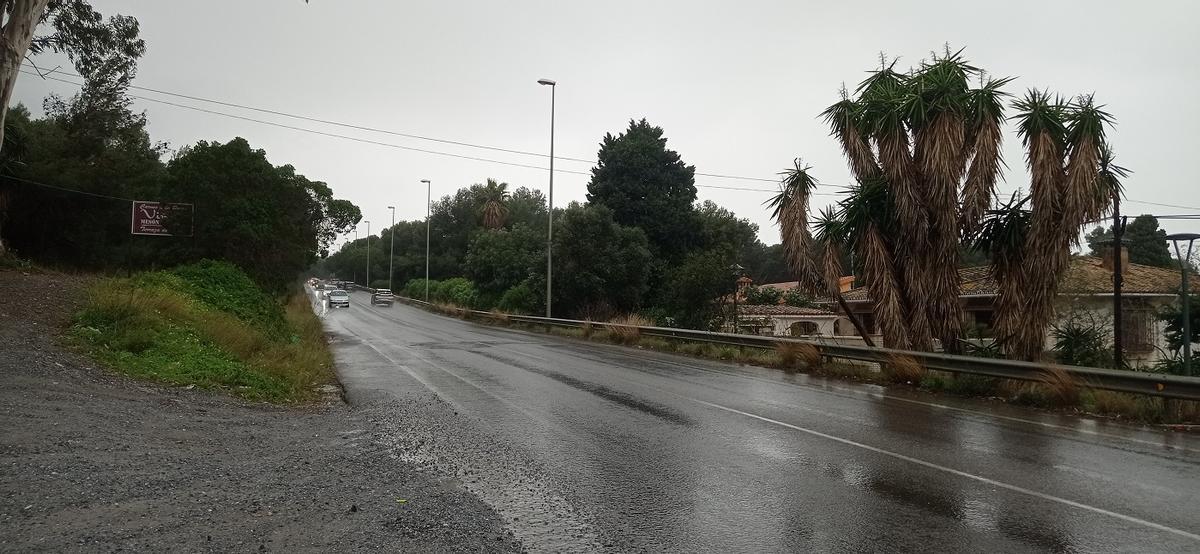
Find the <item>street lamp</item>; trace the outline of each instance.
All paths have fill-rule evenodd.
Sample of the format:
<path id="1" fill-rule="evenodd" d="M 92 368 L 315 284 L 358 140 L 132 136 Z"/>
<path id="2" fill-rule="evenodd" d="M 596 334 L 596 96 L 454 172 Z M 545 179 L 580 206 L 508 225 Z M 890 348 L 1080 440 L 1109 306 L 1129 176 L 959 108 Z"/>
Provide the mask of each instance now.
<path id="1" fill-rule="evenodd" d="M 1194 241 L 1200 238 L 1200 234 L 1192 233 L 1179 233 L 1165 236 L 1166 240 L 1172 241 L 1181 267 L 1182 279 L 1181 289 L 1183 344 L 1183 369 L 1184 375 L 1191 375 L 1190 365 L 1191 351 L 1190 301 L 1189 290 L 1189 265 Z M 1180 242 L 1187 242 L 1186 256 L 1181 255 Z"/>
<path id="2" fill-rule="evenodd" d="M 552 91 L 551 112 L 550 141 L 549 183 L 548 206 L 548 227 L 547 250 L 547 273 L 546 296 L 546 318 L 551 317 L 552 287 L 552 247 L 553 195 L 554 159 L 554 122 L 556 82 L 548 79 L 539 79 L 537 84 L 550 86 Z"/>
<path id="3" fill-rule="evenodd" d="M 370 221 L 365 221 L 367 226 L 366 247 L 366 272 L 365 287 L 370 288 L 370 281 L 369 277 L 370 265 L 369 257 L 370 253 Z"/>
<path id="4" fill-rule="evenodd" d="M 388 282 L 389 286 L 388 288 L 389 292 L 393 291 L 393 271 L 394 249 L 394 237 L 395 215 L 395 206 L 388 206 L 388 208 L 391 212 L 392 219 L 390 231 L 389 252 L 389 277 Z"/>
<path id="5" fill-rule="evenodd" d="M 425 290 L 424 297 L 425 302 L 429 302 L 430 254 L 430 231 L 431 181 L 426 179 L 420 181 L 427 185 L 427 206 L 426 226 L 427 228 L 426 247 Z"/>

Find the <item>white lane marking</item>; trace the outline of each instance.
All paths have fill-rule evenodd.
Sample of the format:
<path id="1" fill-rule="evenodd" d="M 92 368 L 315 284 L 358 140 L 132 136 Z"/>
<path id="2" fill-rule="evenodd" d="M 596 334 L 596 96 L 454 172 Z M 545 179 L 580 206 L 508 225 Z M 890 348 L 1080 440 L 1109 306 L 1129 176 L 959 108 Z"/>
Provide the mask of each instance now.
<path id="1" fill-rule="evenodd" d="M 718 404 L 678 394 L 661 388 L 617 377 L 632 384 L 644 386 L 675 397 L 713 408 L 751 418 L 866 450 L 925 467 L 1026 495 L 1088 511 L 1175 534 L 1195 540 L 1200 540 L 1200 535 L 1097 507 L 988 478 L 863 443 L 807 428 Z M 507 351 L 538 359 L 542 358 L 517 351 L 505 349 Z"/>
<path id="2" fill-rule="evenodd" d="M 969 414 L 977 416 L 1026 424 L 1076 433 L 1136 443 L 1154 447 L 1193 453 L 1200 453 L 1200 449 L 1179 445 L 1170 444 L 1098 431 L 985 412 L 954 406 L 847 388 L 833 384 L 822 386 L 772 380 L 740 372 L 734 372 L 696 366 L 668 360 L 654 359 L 659 363 L 732 377 L 743 378 L 776 385 L 781 384 L 818 392 L 827 392 L 831 389 L 857 396 L 886 401 L 895 401 Z M 600 345 L 587 344 L 593 351 L 602 349 Z M 633 356 L 629 354 L 620 353 L 628 358 Z M 1140 431 L 1131 427 L 1130 431 Z"/>
<path id="3" fill-rule="evenodd" d="M 949 467 L 849 439 L 788 423 L 734 408 L 682 395 L 650 385 L 640 385 L 684 400 L 794 430 L 924 467 L 1025 495 L 1087 511 L 1199 541 L 1200 535 L 1124 514 L 1011 484 Z M 525 413 L 523 409 L 504 399 L 420 356 L 413 352 L 415 356 L 491 396 Z"/>
<path id="4" fill-rule="evenodd" d="M 680 395 L 660 389 L 661 392 L 716 409 L 743 416 L 858 448 L 900 460 L 1014 492 L 1057 503 L 1177 535 L 1194 540 L 1200 541 L 1200 535 L 1124 514 L 1085 504 L 1060 497 L 962 471 L 888 450 L 755 414 L 722 405 Z"/>
<path id="5" fill-rule="evenodd" d="M 635 384 L 639 384 L 679 398 L 710 407 L 777 425 L 898 459 L 1012 491 L 1059 503 L 1173 533 L 1200 541 L 1198 535 L 1141 519 L 1040 492 L 951 468 L 931 462 L 833 435 L 718 404 L 681 395 L 664 389 L 627 380 L 620 379 Z M 512 352 L 536 359 L 542 358 L 521 352 L 505 349 Z"/>

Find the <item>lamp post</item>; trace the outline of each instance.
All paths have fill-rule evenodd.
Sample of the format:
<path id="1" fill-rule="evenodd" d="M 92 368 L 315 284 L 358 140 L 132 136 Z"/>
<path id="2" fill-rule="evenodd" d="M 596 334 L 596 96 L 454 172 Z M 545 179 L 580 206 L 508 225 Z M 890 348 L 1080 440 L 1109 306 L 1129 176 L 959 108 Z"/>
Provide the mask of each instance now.
<path id="1" fill-rule="evenodd" d="M 425 284 L 424 299 L 425 303 L 429 301 L 430 255 L 430 235 L 431 191 L 431 181 L 426 179 L 420 181 L 427 185 L 427 208 L 426 225 L 427 229 L 426 244 Z"/>
<path id="2" fill-rule="evenodd" d="M 370 260 L 369 262 L 370 254 L 370 221 L 365 221 L 367 226 L 366 243 L 366 272 L 365 287 L 370 288 L 370 278 L 369 280 L 370 272 Z"/>
<path id="3" fill-rule="evenodd" d="M 537 84 L 550 86 L 552 91 L 550 137 L 549 189 L 548 200 L 548 224 L 547 247 L 547 273 L 546 296 L 546 318 L 551 317 L 552 289 L 552 241 L 553 231 L 552 227 L 553 219 L 553 189 L 554 167 L 554 126 L 555 104 L 556 82 L 548 79 L 539 79 Z"/>
<path id="4" fill-rule="evenodd" d="M 389 292 L 393 291 L 393 271 L 394 249 L 394 236 L 395 214 L 395 206 L 388 206 L 389 210 L 391 210 L 392 221 L 390 230 L 389 251 L 389 277 L 388 282 L 389 286 L 388 288 Z"/>
<path id="5" fill-rule="evenodd" d="M 358 236 L 357 227 L 353 229 L 355 238 L 354 240 L 356 244 L 359 237 Z M 352 280 L 357 283 L 357 277 L 356 270 L 355 270 L 352 275 Z"/>
<path id="6" fill-rule="evenodd" d="M 1184 375 L 1191 376 L 1191 338 L 1189 280 L 1189 265 L 1194 241 L 1200 238 L 1200 234 L 1192 233 L 1167 234 L 1166 239 L 1172 241 L 1181 267 L 1182 280 L 1181 289 L 1183 344 L 1183 369 Z M 1187 242 L 1186 256 L 1181 255 L 1180 242 Z"/>

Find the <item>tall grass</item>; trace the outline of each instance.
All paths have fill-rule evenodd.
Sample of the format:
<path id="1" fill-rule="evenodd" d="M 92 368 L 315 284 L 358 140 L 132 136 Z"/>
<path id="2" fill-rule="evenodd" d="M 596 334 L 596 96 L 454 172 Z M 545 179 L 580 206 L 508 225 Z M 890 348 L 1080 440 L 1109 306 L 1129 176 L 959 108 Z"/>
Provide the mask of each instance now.
<path id="1" fill-rule="evenodd" d="M 175 384 L 227 389 L 246 398 L 285 402 L 302 400 L 314 396 L 314 386 L 332 381 L 332 359 L 320 324 L 302 291 L 293 294 L 281 311 L 280 326 L 265 326 L 258 317 L 248 320 L 215 308 L 188 292 L 187 288 L 172 288 L 169 279 L 142 275 L 127 279 L 105 279 L 89 289 L 87 306 L 77 315 L 72 334 L 98 359 L 117 370 L 139 377 Z"/>
<path id="2" fill-rule="evenodd" d="M 607 326 L 610 333 L 611 340 L 620 344 L 631 345 L 639 341 L 640 335 L 639 327 L 653 325 L 652 321 L 638 314 L 632 314 L 612 319 Z"/>

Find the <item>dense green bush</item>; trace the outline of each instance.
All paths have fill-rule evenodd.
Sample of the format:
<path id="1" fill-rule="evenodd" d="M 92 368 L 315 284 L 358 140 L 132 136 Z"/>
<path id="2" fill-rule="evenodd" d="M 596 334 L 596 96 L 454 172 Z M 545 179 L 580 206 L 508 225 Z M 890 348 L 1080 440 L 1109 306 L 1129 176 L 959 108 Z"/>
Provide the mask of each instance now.
<path id="1" fill-rule="evenodd" d="M 162 271 L 139 274 L 128 279 L 103 279 L 89 289 L 86 304 L 77 315 L 70 335 L 100 361 L 126 374 L 176 385 L 190 385 L 226 389 L 243 397 L 287 402 L 313 397 L 313 385 L 331 380 L 332 358 L 327 348 L 322 326 L 302 292 L 292 295 L 286 309 L 271 303 L 284 312 L 277 327 L 295 330 L 285 334 L 270 331 L 252 305 L 255 301 L 249 291 L 240 290 L 238 277 L 230 273 L 227 264 L 208 263 L 179 268 L 179 273 Z"/>
<path id="2" fill-rule="evenodd" d="M 746 289 L 744 294 L 745 298 L 745 303 L 749 305 L 775 305 L 779 304 L 783 297 L 783 292 L 777 288 L 769 287 L 761 287 L 751 286 Z"/>
<path id="3" fill-rule="evenodd" d="M 389 281 L 385 279 L 380 279 L 382 280 L 378 280 L 372 281 L 369 285 L 369 287 L 375 289 L 389 289 L 390 285 Z"/>
<path id="4" fill-rule="evenodd" d="M 473 307 L 478 294 L 474 285 L 470 280 L 460 277 L 456 277 L 440 282 L 437 287 L 436 291 L 431 290 L 431 295 L 436 301 L 456 305 L 462 307 Z"/>
<path id="5" fill-rule="evenodd" d="M 522 283 L 512 287 L 505 291 L 501 296 L 496 306 L 499 310 L 511 313 L 524 314 L 531 314 L 537 311 L 540 305 L 539 299 L 527 282 Z"/>
<path id="6" fill-rule="evenodd" d="M 284 318 L 284 311 L 280 303 L 267 294 L 243 271 L 229 262 L 204 260 L 178 267 L 170 271 L 170 276 L 157 272 L 142 274 L 137 278 L 147 285 L 147 280 L 169 280 L 171 275 L 180 279 L 186 291 L 210 307 L 233 314 L 240 319 L 258 327 L 268 335 L 282 336 L 290 333 Z"/>
<path id="7" fill-rule="evenodd" d="M 410 280 L 401 291 L 402 296 L 420 300 L 424 300 L 426 292 L 426 280 L 422 278 Z M 428 288 L 431 300 L 433 299 L 433 295 L 440 283 L 436 280 L 428 280 Z"/>

